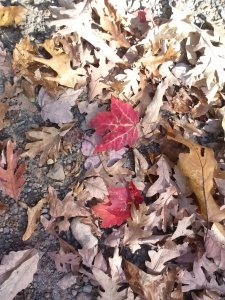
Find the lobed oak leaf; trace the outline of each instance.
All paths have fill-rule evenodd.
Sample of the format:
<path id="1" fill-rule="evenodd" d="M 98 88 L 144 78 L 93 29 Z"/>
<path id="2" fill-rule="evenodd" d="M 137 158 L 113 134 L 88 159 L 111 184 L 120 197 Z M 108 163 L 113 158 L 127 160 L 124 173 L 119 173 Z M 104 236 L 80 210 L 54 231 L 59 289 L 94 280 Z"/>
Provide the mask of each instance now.
<path id="1" fill-rule="evenodd" d="M 109 150 L 119 150 L 125 146 L 134 146 L 138 138 L 138 132 L 137 125 L 139 122 L 139 113 L 133 109 L 133 108 L 129 103 L 125 103 L 119 99 L 112 96 L 111 101 L 111 112 L 100 112 L 91 120 L 90 125 L 95 129 L 97 134 L 103 135 L 102 139 L 95 149 L 97 152 Z"/>
<path id="2" fill-rule="evenodd" d="M 126 290 L 118 291 L 120 287 L 119 283 L 116 282 L 112 279 L 100 269 L 94 267 L 92 270 L 92 272 L 96 280 L 103 289 L 105 291 L 99 291 L 100 297 L 97 298 L 102 300 L 106 299 L 117 300 L 123 300 L 127 299 L 126 296 Z"/>
<path id="3" fill-rule="evenodd" d="M 17 201 L 19 198 L 21 191 L 21 189 L 26 180 L 24 177 L 25 171 L 26 171 L 26 167 L 25 162 L 21 163 L 18 167 L 18 160 L 20 156 L 17 151 L 14 154 L 14 150 L 16 146 L 17 145 L 10 140 L 7 142 L 6 149 L 6 161 L 5 168 L 0 167 L 0 188 L 3 192 Z"/>
<path id="4" fill-rule="evenodd" d="M 36 130 L 31 130 L 26 133 L 26 137 L 33 142 L 27 143 L 25 147 L 27 151 L 22 154 L 21 157 L 25 157 L 27 156 L 31 158 L 35 158 L 38 154 L 42 154 L 40 155 L 39 166 L 43 166 L 46 162 L 49 157 L 55 161 L 57 159 L 59 152 L 61 144 L 61 140 L 63 136 L 65 136 L 67 132 L 71 129 L 73 125 L 69 124 L 66 124 L 61 127 L 61 129 L 58 129 L 54 127 L 45 127 L 39 128 Z"/>
<path id="5" fill-rule="evenodd" d="M 131 209 L 130 204 L 134 203 L 137 208 L 142 201 L 143 203 L 144 198 L 134 185 L 133 182 L 130 182 L 127 187 L 110 187 L 108 190 L 109 196 L 105 198 L 104 203 L 100 203 L 92 207 L 93 212 L 99 217 L 102 218 L 103 221 L 100 228 L 107 228 L 111 227 L 115 225 L 120 225 L 129 218 L 130 218 L 131 214 L 130 209 Z"/>

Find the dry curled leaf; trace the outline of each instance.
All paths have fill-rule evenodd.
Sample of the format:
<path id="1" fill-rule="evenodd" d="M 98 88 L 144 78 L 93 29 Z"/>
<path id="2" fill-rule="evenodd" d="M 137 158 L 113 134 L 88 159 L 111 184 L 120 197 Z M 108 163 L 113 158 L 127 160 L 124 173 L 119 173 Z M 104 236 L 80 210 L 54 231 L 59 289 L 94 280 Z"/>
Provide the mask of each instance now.
<path id="1" fill-rule="evenodd" d="M 37 222 L 41 214 L 41 210 L 43 206 L 47 201 L 47 199 L 46 198 L 42 198 L 34 207 L 29 207 L 27 208 L 28 222 L 26 230 L 24 234 L 23 235 L 22 240 L 24 241 L 28 240 L 36 229 L 37 227 Z"/>
<path id="2" fill-rule="evenodd" d="M 203 217 L 211 222 L 219 222 L 225 218 L 225 209 L 221 210 L 219 206 L 213 197 L 214 177 L 214 173 L 217 166 L 217 162 L 214 156 L 214 153 L 212 149 L 204 147 L 189 140 L 187 140 L 179 136 L 174 137 L 168 137 L 168 138 L 183 144 L 189 148 L 190 152 L 188 153 L 180 153 L 179 158 L 178 166 L 186 177 L 188 178 L 188 182 L 192 190 L 195 194 L 197 198 Z"/>
<path id="3" fill-rule="evenodd" d="M 20 195 L 22 187 L 24 184 L 26 180 L 24 176 L 26 169 L 25 161 L 19 165 L 18 166 L 18 161 L 20 156 L 18 152 L 14 152 L 16 146 L 17 145 L 10 140 L 7 142 L 6 149 L 6 161 L 5 166 L 4 168 L 0 167 L 0 189 L 9 196 L 13 198 L 15 201 L 19 200 Z"/>

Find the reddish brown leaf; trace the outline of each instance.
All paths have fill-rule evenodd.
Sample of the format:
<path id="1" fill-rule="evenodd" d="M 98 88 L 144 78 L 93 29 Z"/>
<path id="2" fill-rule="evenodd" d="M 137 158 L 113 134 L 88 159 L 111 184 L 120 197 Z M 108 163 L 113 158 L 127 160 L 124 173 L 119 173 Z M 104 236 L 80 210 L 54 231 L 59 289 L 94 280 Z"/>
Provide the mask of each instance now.
<path id="1" fill-rule="evenodd" d="M 21 191 L 21 189 L 26 180 L 24 177 L 25 172 L 26 168 L 25 162 L 22 163 L 18 166 L 17 167 L 18 160 L 20 156 L 17 151 L 14 154 L 14 150 L 16 146 L 16 143 L 13 143 L 10 139 L 7 143 L 6 150 L 6 163 L 5 168 L 0 167 L 0 189 L 6 194 L 11 197 L 15 200 L 17 201 L 19 198 Z"/>
<path id="2" fill-rule="evenodd" d="M 95 128 L 97 134 L 104 135 L 102 139 L 95 149 L 97 152 L 109 150 L 119 150 L 125 146 L 134 146 L 137 140 L 138 136 L 138 132 L 137 125 L 139 121 L 139 113 L 133 109 L 133 108 L 129 103 L 125 103 L 119 99 L 112 97 L 111 100 L 111 112 L 99 112 L 96 117 L 91 120 L 90 125 Z"/>
<path id="3" fill-rule="evenodd" d="M 110 187 L 108 190 L 109 196 L 105 198 L 105 203 L 100 203 L 92 207 L 92 209 L 97 216 L 103 219 L 103 221 L 100 228 L 108 228 L 117 225 L 119 226 L 131 216 L 130 210 L 131 208 L 130 204 L 133 203 L 138 207 L 139 204 L 143 202 L 144 198 L 134 185 L 131 181 L 127 187 Z"/>

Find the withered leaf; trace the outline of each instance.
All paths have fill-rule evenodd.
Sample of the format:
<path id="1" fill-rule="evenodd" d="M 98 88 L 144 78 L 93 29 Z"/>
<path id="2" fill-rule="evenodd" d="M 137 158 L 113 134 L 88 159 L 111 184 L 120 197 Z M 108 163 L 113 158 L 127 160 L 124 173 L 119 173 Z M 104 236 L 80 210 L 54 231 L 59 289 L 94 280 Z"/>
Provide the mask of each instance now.
<path id="1" fill-rule="evenodd" d="M 108 191 L 106 185 L 104 181 L 101 177 L 92 177 L 85 180 L 84 183 L 86 190 L 90 193 L 90 197 L 92 198 L 94 197 L 98 199 L 104 199 L 105 195 L 108 195 Z"/>
<path id="2" fill-rule="evenodd" d="M 3 257 L 0 267 L 0 298 L 2 299 L 13 300 L 16 295 L 22 290 L 24 289 L 32 282 L 34 273 L 37 271 L 37 266 L 39 259 L 39 255 L 36 249 L 27 249 L 29 250 L 24 250 L 16 252 L 13 251 Z"/>
<path id="3" fill-rule="evenodd" d="M 179 158 L 178 166 L 187 178 L 189 183 L 190 187 L 195 194 L 197 198 L 203 217 L 211 222 L 219 222 L 225 218 L 225 209 L 220 210 L 219 206 L 216 202 L 212 195 L 214 184 L 214 173 L 217 166 L 217 162 L 214 156 L 214 153 L 212 149 L 204 147 L 189 140 L 187 140 L 179 136 L 173 137 L 168 136 L 168 138 L 183 144 L 187 146 L 190 150 L 190 153 L 180 153 Z"/>
<path id="4" fill-rule="evenodd" d="M 14 25 L 20 24 L 22 21 L 27 9 L 22 6 L 1 6 L 0 9 L 0 26 L 4 27 Z"/>
<path id="5" fill-rule="evenodd" d="M 179 283 L 176 287 L 176 279 L 177 273 L 173 270 L 169 271 L 166 273 L 160 275 L 156 275 L 148 274 L 143 271 L 133 264 L 124 259 L 123 264 L 123 269 L 125 273 L 126 278 L 130 286 L 134 292 L 141 296 L 145 300 L 157 300 L 155 299 L 165 300 L 172 299 L 170 300 L 176 299 L 183 300 L 183 294 L 181 290 L 181 286 Z M 179 294 L 178 298 L 173 297 L 174 293 Z"/>
<path id="6" fill-rule="evenodd" d="M 41 107 L 41 115 L 44 121 L 48 119 L 51 122 L 59 124 L 60 123 L 68 123 L 73 121 L 74 120 L 73 115 L 71 111 L 72 106 L 74 106 L 78 97 L 82 93 L 82 89 L 76 90 L 71 89 L 67 89 L 62 93 L 58 93 L 53 97 L 48 94 L 43 88 L 41 88 L 38 95 L 38 102 Z"/>
<path id="7" fill-rule="evenodd" d="M 59 231 L 66 231 L 70 228 L 70 223 L 68 219 L 74 217 L 82 217 L 89 216 L 90 214 L 86 208 L 82 205 L 76 201 L 74 199 L 74 195 L 73 197 L 72 192 L 69 192 L 62 201 L 58 199 L 56 191 L 50 185 L 48 191 L 49 193 L 48 198 L 50 209 L 50 214 L 54 220 L 59 217 L 64 217 L 64 219 L 58 223 Z"/>
<path id="8" fill-rule="evenodd" d="M 28 131 L 25 136 L 32 142 L 26 144 L 25 149 L 26 150 L 28 150 L 22 154 L 21 157 L 27 157 L 27 156 L 33 159 L 34 158 L 39 154 L 40 154 L 39 166 L 43 166 L 46 162 L 48 158 L 51 158 L 54 162 L 57 158 L 60 150 L 61 142 L 62 137 L 74 126 L 71 124 L 65 124 L 59 129 L 58 129 L 54 127 L 44 127 Z"/>
<path id="9" fill-rule="evenodd" d="M 28 240 L 36 229 L 37 227 L 37 222 L 41 214 L 41 210 L 43 206 L 47 201 L 47 199 L 46 198 L 42 198 L 34 207 L 29 207 L 27 208 L 28 222 L 26 230 L 24 234 L 23 235 L 22 240 L 24 241 Z"/>
<path id="10" fill-rule="evenodd" d="M 17 145 L 10 140 L 7 142 L 6 149 L 6 163 L 5 168 L 0 167 L 0 189 L 9 196 L 13 198 L 15 201 L 19 200 L 21 189 L 26 180 L 24 176 L 26 169 L 25 161 L 18 166 L 18 161 L 20 156 L 18 152 L 14 152 L 16 146 Z"/>

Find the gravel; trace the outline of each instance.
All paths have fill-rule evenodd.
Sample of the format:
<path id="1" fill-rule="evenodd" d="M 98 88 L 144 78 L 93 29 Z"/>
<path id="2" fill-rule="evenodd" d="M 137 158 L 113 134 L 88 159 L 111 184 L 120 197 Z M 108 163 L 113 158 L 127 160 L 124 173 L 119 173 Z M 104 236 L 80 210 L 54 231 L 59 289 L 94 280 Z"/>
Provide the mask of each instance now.
<path id="1" fill-rule="evenodd" d="M 33 247 L 38 248 L 42 256 L 40 262 L 38 272 L 35 274 L 33 282 L 24 290 L 16 296 L 15 300 L 40 300 L 44 299 L 59 300 L 63 299 L 70 300 L 97 299 L 94 293 L 97 290 L 91 286 L 86 278 L 76 284 L 65 290 L 61 290 L 56 283 L 65 275 L 56 270 L 54 263 L 47 254 L 48 251 L 57 251 L 59 246 L 57 239 L 45 233 L 40 223 L 38 229 L 27 242 L 23 242 L 21 238 L 26 228 L 27 220 L 26 210 L 17 204 L 11 199 L 0 194 L 4 202 L 7 206 L 6 212 L 0 216 L 0 259 L 11 251 L 16 251 Z M 195 22 L 201 26 L 206 22 L 213 22 L 225 29 L 225 9 L 224 0 L 200 0 L 190 1 L 179 0 L 175 1 L 169 0 L 119 0 L 111 0 L 122 5 L 126 5 L 129 11 L 134 11 L 138 9 L 147 7 L 152 10 L 154 18 L 161 17 L 166 18 L 170 16 L 172 12 L 171 6 L 186 10 L 189 9 L 194 13 Z M 46 28 L 46 23 L 49 17 L 49 11 L 48 9 L 50 5 L 57 5 L 57 1 L 33 0 L 12 0 L 10 1 L 0 1 L 4 4 L 20 4 L 26 6 L 29 12 L 27 18 L 27 22 L 23 27 L 21 32 L 15 29 L 0 29 L 0 36 L 4 46 L 11 50 L 15 47 L 21 36 L 25 36 L 29 35 L 32 40 L 42 41 L 45 38 L 51 35 L 51 30 Z M 21 196 L 22 201 L 31 206 L 35 205 L 43 196 L 46 192 L 49 184 L 58 188 L 59 196 L 62 199 L 68 191 L 70 185 L 74 178 L 67 176 L 63 182 L 56 182 L 52 179 L 45 176 L 53 166 L 47 166 L 39 168 L 37 160 L 27 160 L 27 180 Z M 11 138 L 17 141 L 18 146 L 23 149 L 26 141 L 25 137 L 25 133 L 32 128 L 37 128 L 44 125 L 50 126 L 42 120 L 39 113 L 34 115 L 28 113 L 22 112 L 17 114 L 11 114 L 12 125 L 6 128 L 0 132 L 0 140 Z M 74 168 L 72 166 L 78 164 L 78 169 L 82 169 L 82 157 L 79 150 L 79 143 L 70 153 L 61 155 L 57 163 L 63 166 L 65 173 Z M 130 259 L 139 260 L 139 265 L 143 266 L 146 253 L 142 253 L 134 257 L 130 253 L 126 253 L 126 257 L 130 255 Z M 76 242 L 70 233 L 64 235 L 72 245 L 77 246 Z M 42 213 L 45 217 L 49 219 L 48 208 L 44 207 Z"/>

